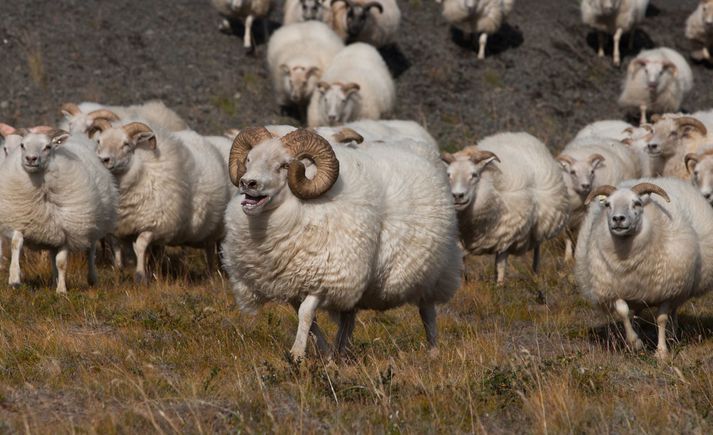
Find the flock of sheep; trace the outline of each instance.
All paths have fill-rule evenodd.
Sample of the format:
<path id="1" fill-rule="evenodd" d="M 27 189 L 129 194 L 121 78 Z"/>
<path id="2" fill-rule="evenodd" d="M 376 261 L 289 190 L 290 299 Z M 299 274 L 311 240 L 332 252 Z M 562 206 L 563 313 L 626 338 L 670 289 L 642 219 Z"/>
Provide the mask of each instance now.
<path id="1" fill-rule="evenodd" d="M 350 342 L 358 309 L 385 310 L 407 304 L 418 306 L 430 349 L 437 350 L 436 305 L 448 302 L 461 285 L 464 253 L 495 256 L 497 284 L 505 284 L 508 257 L 533 251 L 533 271 L 539 270 L 541 243 L 566 233 L 565 262 L 574 259 L 577 283 L 587 298 L 623 319 L 628 343 L 635 348 L 643 346 L 631 323 L 634 311 L 657 306 L 658 357 L 667 358 L 666 325 L 684 302 L 713 288 L 713 137 L 713 112 L 674 113 L 692 84 L 692 74 L 683 57 L 668 49 L 646 50 L 630 62 L 622 100 L 641 106 L 642 122 L 638 127 L 618 120 L 599 121 L 584 127 L 557 157 L 541 141 L 527 133 L 498 133 L 455 153 L 440 153 L 437 142 L 423 127 L 412 121 L 378 119 L 394 105 L 394 83 L 376 47 L 391 42 L 401 15 L 394 1 L 332 0 L 329 6 L 317 0 L 301 0 L 285 4 L 286 25 L 272 35 L 266 50 L 278 104 L 303 108 L 309 128 L 280 125 L 229 130 L 222 136 L 204 136 L 190 129 L 180 116 L 158 100 L 128 107 L 87 103 L 62 105 L 59 125 L 19 128 L 0 123 L 4 152 L 0 153 L 0 233 L 11 245 L 9 285 L 21 284 L 20 257 L 24 246 L 49 251 L 58 292 L 65 292 L 68 252 L 87 252 L 88 283 L 96 284 L 95 247 L 102 241 L 113 247 L 115 268 L 125 268 L 126 255 L 135 257 L 135 281 L 147 283 L 147 252 L 151 246 L 184 246 L 205 249 L 209 273 L 219 252 L 240 309 L 250 312 L 273 300 L 290 304 L 298 311 L 298 328 L 291 354 L 296 361 L 304 357 L 310 333 L 322 353 L 331 350 L 315 319 L 317 309 L 328 310 L 339 324 L 334 351 L 341 354 Z M 645 0 L 583 0 L 584 22 L 591 14 L 615 36 L 614 61 L 619 62 L 618 38 L 644 17 Z M 462 6 L 468 15 L 460 20 L 475 33 L 493 33 L 513 6 L 512 1 L 467 0 Z M 246 17 L 246 44 L 251 44 L 250 25 L 267 8 L 258 1 L 215 1 L 226 18 Z M 693 16 L 709 17 L 709 2 L 703 1 Z M 660 112 L 647 123 L 646 110 Z M 481 55 L 488 36 L 479 38 Z M 454 5 L 445 0 L 444 15 Z"/>

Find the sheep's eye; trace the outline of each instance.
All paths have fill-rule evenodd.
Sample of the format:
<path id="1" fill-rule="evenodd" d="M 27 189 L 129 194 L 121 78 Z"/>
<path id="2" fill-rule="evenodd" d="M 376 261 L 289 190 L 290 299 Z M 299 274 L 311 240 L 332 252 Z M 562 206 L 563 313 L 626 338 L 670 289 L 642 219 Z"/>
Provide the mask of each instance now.
<path id="1" fill-rule="evenodd" d="M 610 203 L 609 201 L 606 201 L 605 200 L 604 205 L 606 208 L 610 208 Z"/>
<path id="2" fill-rule="evenodd" d="M 479 177 L 479 174 L 475 172 L 474 172 L 471 174 L 471 178 L 476 179 Z"/>
<path id="3" fill-rule="evenodd" d="M 693 173 L 694 177 L 698 177 L 699 173 L 696 169 Z"/>
<path id="4" fill-rule="evenodd" d="M 51 146 L 50 145 L 46 145 L 43 149 L 43 151 L 47 151 L 51 149 Z"/>
<path id="5" fill-rule="evenodd" d="M 634 201 L 634 207 L 641 207 L 642 205 L 641 201 Z"/>
<path id="6" fill-rule="evenodd" d="M 21 143 L 20 146 L 20 148 L 24 150 L 25 148 L 24 143 Z"/>
<path id="7" fill-rule="evenodd" d="M 289 163 L 284 163 L 280 165 L 279 169 L 281 170 L 288 169 L 289 167 Z"/>
<path id="8" fill-rule="evenodd" d="M 576 172 L 573 170 L 571 170 L 570 173 L 572 175 L 576 175 Z"/>

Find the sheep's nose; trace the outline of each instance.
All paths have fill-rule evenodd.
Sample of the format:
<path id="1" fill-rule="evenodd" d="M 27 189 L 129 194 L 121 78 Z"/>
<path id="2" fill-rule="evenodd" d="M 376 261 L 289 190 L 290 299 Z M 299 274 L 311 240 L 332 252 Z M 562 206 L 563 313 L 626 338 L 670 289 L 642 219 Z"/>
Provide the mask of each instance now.
<path id="1" fill-rule="evenodd" d="M 703 195 L 706 200 L 710 200 L 713 195 L 711 192 L 705 192 L 707 193 L 703 193 Z"/>
<path id="2" fill-rule="evenodd" d="M 336 115 L 329 115 L 328 118 L 329 122 L 331 123 L 335 122 L 337 118 Z"/>
<path id="3" fill-rule="evenodd" d="M 27 163 L 34 164 L 37 162 L 38 158 L 37 156 L 26 156 L 25 158 Z"/>
<path id="4" fill-rule="evenodd" d="M 591 184 L 587 183 L 582 183 L 581 185 L 581 189 L 584 190 L 589 190 L 591 188 Z"/>
<path id="5" fill-rule="evenodd" d="M 455 201 L 461 201 L 464 199 L 465 195 L 465 193 L 453 193 L 453 197 Z"/>
<path id="6" fill-rule="evenodd" d="M 102 156 L 101 161 L 104 165 L 107 165 L 111 162 L 111 158 L 109 157 L 103 157 Z"/>
<path id="7" fill-rule="evenodd" d="M 254 190 L 258 188 L 259 184 L 256 179 L 249 179 L 241 178 L 240 182 L 240 186 L 243 190 L 244 189 Z"/>
<path id="8" fill-rule="evenodd" d="M 616 215 L 612 216 L 612 221 L 617 224 L 620 224 L 626 221 L 626 217 L 623 215 Z"/>
<path id="9" fill-rule="evenodd" d="M 648 151 L 656 151 L 658 148 L 658 144 L 656 143 L 651 143 L 647 144 Z"/>

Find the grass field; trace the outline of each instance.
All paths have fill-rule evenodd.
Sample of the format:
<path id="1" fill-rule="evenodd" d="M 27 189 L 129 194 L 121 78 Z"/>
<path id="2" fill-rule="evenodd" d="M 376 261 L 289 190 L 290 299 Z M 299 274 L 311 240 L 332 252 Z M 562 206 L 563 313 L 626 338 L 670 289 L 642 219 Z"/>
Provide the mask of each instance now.
<path id="1" fill-rule="evenodd" d="M 584 302 L 572 284 L 571 268 L 558 262 L 560 248 L 553 243 L 546 252 L 545 273 L 536 282 L 527 270 L 528 258 L 513 261 L 509 283 L 502 289 L 491 284 L 491 258 L 469 261 L 469 280 L 450 303 L 440 308 L 440 355 L 429 358 L 416 308 L 408 307 L 384 313 L 360 313 L 351 357 L 338 363 L 318 357 L 310 347 L 310 358 L 300 366 L 291 365 L 286 357 L 296 326 L 296 315 L 286 306 L 270 306 L 254 318 L 238 313 L 225 280 L 218 275 L 208 280 L 200 278 L 203 263 L 198 254 L 171 254 L 172 277 L 163 276 L 148 287 L 138 287 L 106 266 L 102 268 L 100 288 L 87 289 L 81 259 L 72 260 L 68 296 L 56 296 L 49 280 L 50 272 L 37 254 L 26 255 L 25 286 L 0 291 L 0 432 L 57 433 L 200 433 L 234 431 L 250 433 L 276 432 L 445 433 L 463 432 L 604 433 L 710 433 L 713 428 L 713 301 L 710 296 L 685 305 L 682 313 L 680 341 L 672 344 L 672 360 L 662 363 L 653 358 L 655 330 L 650 314 L 637 321 L 647 339 L 647 350 L 635 354 L 625 349 L 619 325 Z M 318 319 L 329 334 L 336 330 L 325 314 Z M 536 303 L 537 288 L 545 291 L 546 304 Z"/>

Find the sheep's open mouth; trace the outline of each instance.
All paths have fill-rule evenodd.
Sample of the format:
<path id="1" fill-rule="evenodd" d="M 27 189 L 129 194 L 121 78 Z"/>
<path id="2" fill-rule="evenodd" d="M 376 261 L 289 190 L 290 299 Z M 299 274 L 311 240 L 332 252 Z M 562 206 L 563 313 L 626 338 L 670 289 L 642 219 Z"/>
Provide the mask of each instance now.
<path id="1" fill-rule="evenodd" d="M 263 205 L 268 201 L 270 197 L 266 195 L 255 196 L 245 193 L 244 198 L 241 202 L 241 206 L 245 209 L 251 210 L 259 207 Z"/>
<path id="2" fill-rule="evenodd" d="M 615 234 L 623 234 L 627 233 L 630 229 L 630 226 L 625 226 L 627 227 L 622 226 L 618 226 L 616 227 L 610 227 L 610 230 Z"/>

